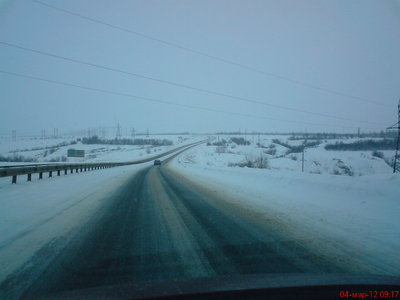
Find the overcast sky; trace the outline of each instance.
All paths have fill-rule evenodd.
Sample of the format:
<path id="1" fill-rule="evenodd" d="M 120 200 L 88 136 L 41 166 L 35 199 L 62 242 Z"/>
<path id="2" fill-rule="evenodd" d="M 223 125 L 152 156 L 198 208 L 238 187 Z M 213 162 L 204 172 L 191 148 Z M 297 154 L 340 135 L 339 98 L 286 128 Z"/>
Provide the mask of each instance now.
<path id="1" fill-rule="evenodd" d="M 9 135 L 14 128 L 18 134 L 40 134 L 41 128 L 50 132 L 57 127 L 60 133 L 91 127 L 113 127 L 119 122 L 123 128 L 134 128 L 138 131 L 165 132 L 266 131 L 270 132 L 315 131 L 356 132 L 359 126 L 363 130 L 381 130 L 397 121 L 397 105 L 400 95 L 400 1 L 362 1 L 340 0 L 336 1 L 198 0 L 145 0 L 139 1 L 117 0 L 68 0 L 39 0 L 53 6 L 124 29 L 98 24 L 30 0 L 0 1 L 0 71 L 103 90 L 102 92 L 41 81 L 0 73 L 1 107 L 0 134 Z M 64 57 L 212 92 L 208 93 L 76 63 L 16 48 L 3 43 L 15 45 Z M 157 102 L 130 97 L 133 96 L 150 98 L 162 101 Z M 213 92 L 230 95 L 235 98 L 218 96 Z M 127 94 L 127 97 L 106 92 Z M 212 59 L 197 52 L 218 58 Z M 227 64 L 223 60 L 242 65 Z M 154 38 L 150 39 L 132 32 Z"/>

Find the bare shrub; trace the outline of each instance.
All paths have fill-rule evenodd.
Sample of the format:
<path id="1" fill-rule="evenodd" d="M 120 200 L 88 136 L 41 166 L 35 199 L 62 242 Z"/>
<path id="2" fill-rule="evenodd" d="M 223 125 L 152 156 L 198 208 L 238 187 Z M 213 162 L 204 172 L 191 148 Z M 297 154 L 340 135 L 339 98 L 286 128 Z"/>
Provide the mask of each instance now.
<path id="1" fill-rule="evenodd" d="M 219 154 L 224 153 L 226 153 L 227 147 L 225 146 L 217 146 L 215 150 L 215 152 Z"/>
<path id="2" fill-rule="evenodd" d="M 264 169 L 268 169 L 269 167 L 268 159 L 265 155 L 261 154 L 255 158 L 254 159 L 252 155 L 246 155 L 245 160 L 241 162 L 237 163 L 229 163 L 228 166 L 233 167 L 237 167 L 235 166 L 242 167 L 255 168 Z"/>

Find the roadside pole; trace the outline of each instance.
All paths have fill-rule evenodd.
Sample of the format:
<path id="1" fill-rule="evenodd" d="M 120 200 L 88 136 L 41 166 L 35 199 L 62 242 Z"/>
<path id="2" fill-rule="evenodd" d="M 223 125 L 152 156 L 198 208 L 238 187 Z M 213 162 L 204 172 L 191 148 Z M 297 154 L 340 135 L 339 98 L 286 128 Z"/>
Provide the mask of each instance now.
<path id="1" fill-rule="evenodd" d="M 393 167 L 393 173 L 396 173 L 397 169 L 397 161 L 399 158 L 399 153 L 400 135 L 400 101 L 399 99 L 398 106 L 398 122 L 395 124 L 387 128 L 388 129 L 396 129 L 397 127 L 397 137 L 395 154 L 394 158 Z"/>

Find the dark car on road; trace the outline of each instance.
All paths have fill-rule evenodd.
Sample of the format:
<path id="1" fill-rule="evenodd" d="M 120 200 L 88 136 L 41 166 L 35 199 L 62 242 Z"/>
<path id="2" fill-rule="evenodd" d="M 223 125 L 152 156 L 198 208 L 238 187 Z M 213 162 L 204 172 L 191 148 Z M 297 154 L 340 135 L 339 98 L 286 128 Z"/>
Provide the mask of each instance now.
<path id="1" fill-rule="evenodd" d="M 154 165 L 161 165 L 161 160 L 155 160 L 154 163 Z"/>

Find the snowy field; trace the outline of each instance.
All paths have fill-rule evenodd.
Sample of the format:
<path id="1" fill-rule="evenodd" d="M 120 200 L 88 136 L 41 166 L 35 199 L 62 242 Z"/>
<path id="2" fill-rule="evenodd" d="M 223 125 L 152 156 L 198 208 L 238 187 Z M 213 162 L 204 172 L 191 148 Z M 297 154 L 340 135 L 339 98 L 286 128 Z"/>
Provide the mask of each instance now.
<path id="1" fill-rule="evenodd" d="M 278 220 L 282 223 L 288 232 L 315 249 L 320 249 L 321 255 L 340 256 L 344 264 L 349 257 L 366 267 L 366 272 L 377 274 L 393 274 L 400 275 L 400 201 L 400 174 L 393 174 L 391 168 L 383 159 L 372 156 L 371 151 L 326 151 L 321 144 L 315 148 L 308 148 L 305 152 L 305 172 L 301 173 L 301 154 L 295 153 L 285 155 L 286 147 L 275 145 L 276 153 L 272 155 L 267 155 L 267 160 L 261 162 L 265 168 L 238 167 L 249 161 L 258 163 L 257 158 L 263 155 L 276 137 L 262 138 L 263 149 L 252 144 L 239 146 L 230 143 L 222 149 L 212 145 L 202 145 L 185 152 L 175 160 L 171 166 L 180 173 L 218 193 L 225 195 L 234 203 L 238 203 L 251 213 L 267 222 Z M 394 151 L 384 151 L 386 156 L 393 155 Z M 340 168 L 339 160 L 345 167 Z M 282 140 L 287 137 L 283 136 L 278 138 Z M 215 139 L 210 144 L 219 141 Z"/>
<path id="2" fill-rule="evenodd" d="M 271 135 L 261 135 L 259 141 L 257 135 L 249 136 L 237 136 L 222 135 L 213 137 L 208 144 L 212 145 L 202 147 L 202 151 L 196 151 L 196 163 L 209 166 L 227 166 L 231 165 L 258 161 L 261 156 L 265 163 L 265 167 L 272 170 L 285 170 L 297 172 L 302 172 L 302 154 L 300 150 L 298 153 L 288 153 L 290 149 L 286 146 L 294 147 L 303 144 L 304 140 L 290 140 L 290 136 L 286 135 L 279 136 Z M 304 153 L 304 172 L 318 174 L 331 174 L 338 175 L 359 176 L 373 174 L 387 174 L 392 173 L 392 168 L 391 163 L 395 154 L 395 150 L 383 150 L 379 151 L 384 157 L 375 157 L 372 150 L 366 151 L 338 151 L 326 150 L 324 145 L 339 143 L 352 143 L 357 141 L 370 140 L 370 138 L 350 138 L 345 140 L 340 139 L 320 140 L 318 145 L 306 147 Z M 229 140 L 233 137 L 245 140 L 249 145 L 239 145 Z M 224 140 L 227 142 L 224 146 L 217 146 L 213 144 L 222 144 Z M 190 154 L 185 157 L 190 164 Z M 315 142 L 311 140 L 307 142 Z"/>
<path id="3" fill-rule="evenodd" d="M 9 157 L 14 158 L 19 157 L 22 162 L 115 162 L 135 160 L 153 156 L 172 149 L 201 139 L 199 136 L 187 135 L 151 135 L 148 139 L 165 140 L 172 142 L 172 145 L 165 146 L 137 145 L 119 145 L 97 144 L 83 144 L 79 141 L 79 137 L 59 138 L 49 138 L 45 139 L 35 138 L 20 138 L 15 141 L 10 140 L 10 138 L 0 138 L 0 155 L 3 157 Z M 85 158 L 67 157 L 67 150 L 70 149 L 85 150 Z M 6 165 L 17 164 L 20 162 L 0 162 L 0 165 Z M 145 136 L 138 136 L 137 139 L 147 139 Z"/>

